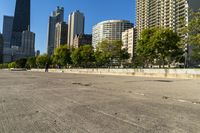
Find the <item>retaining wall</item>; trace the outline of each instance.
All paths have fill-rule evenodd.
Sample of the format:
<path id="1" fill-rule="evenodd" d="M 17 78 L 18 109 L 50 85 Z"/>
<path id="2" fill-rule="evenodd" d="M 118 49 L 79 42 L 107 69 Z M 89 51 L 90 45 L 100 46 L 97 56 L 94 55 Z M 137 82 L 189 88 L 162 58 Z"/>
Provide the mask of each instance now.
<path id="1" fill-rule="evenodd" d="M 137 76 L 154 77 L 171 78 L 175 78 L 192 79 L 200 79 L 200 69 L 49 69 L 49 72 L 60 73 L 68 73 L 85 74 L 94 74 L 111 75 L 116 75 L 133 76 Z M 30 71 L 40 72 L 44 72 L 44 69 L 33 69 Z"/>

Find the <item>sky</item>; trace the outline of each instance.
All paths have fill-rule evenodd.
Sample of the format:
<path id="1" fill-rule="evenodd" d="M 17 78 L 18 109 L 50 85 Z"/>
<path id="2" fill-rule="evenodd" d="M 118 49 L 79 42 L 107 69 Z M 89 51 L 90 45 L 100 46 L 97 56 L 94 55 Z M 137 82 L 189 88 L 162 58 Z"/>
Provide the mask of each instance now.
<path id="1" fill-rule="evenodd" d="M 65 11 L 65 20 L 67 23 L 68 15 L 75 10 L 79 10 L 84 13 L 85 17 L 85 33 L 87 34 L 91 34 L 92 32 L 92 26 L 93 26 L 98 23 L 105 20 L 115 19 L 119 19 L 128 20 L 134 23 L 135 21 L 135 0 L 32 0 L 31 3 L 31 31 L 35 33 L 36 33 L 36 50 L 40 50 L 42 54 L 43 53 L 46 53 L 47 45 L 47 35 L 48 19 L 51 14 L 56 8 L 58 6 L 64 7 Z M 6 15 L 12 16 L 14 15 L 15 5 L 16 0 L 0 0 L 0 32 L 2 32 L 3 24 L 3 16 Z"/>

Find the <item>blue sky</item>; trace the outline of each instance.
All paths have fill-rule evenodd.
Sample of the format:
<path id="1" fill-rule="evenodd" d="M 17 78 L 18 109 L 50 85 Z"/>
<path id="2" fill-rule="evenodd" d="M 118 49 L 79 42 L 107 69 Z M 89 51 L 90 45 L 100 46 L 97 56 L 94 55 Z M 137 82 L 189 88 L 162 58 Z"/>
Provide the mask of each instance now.
<path id="1" fill-rule="evenodd" d="M 86 18 L 85 27 L 85 33 L 91 33 L 92 31 L 92 26 L 99 22 L 110 19 L 122 19 L 129 20 L 132 22 L 136 21 L 135 20 L 135 0 L 32 0 L 31 15 L 31 30 L 36 33 L 36 50 L 40 50 L 42 54 L 46 52 L 47 29 L 48 21 L 48 17 L 51 13 L 52 11 L 56 9 L 57 6 L 63 6 L 65 9 L 65 21 L 67 21 L 68 16 L 72 11 L 79 10 L 84 13 Z M 15 4 L 16 0 L 0 0 L 0 31 L 2 31 L 3 25 L 3 15 L 13 15 L 14 13 Z"/>

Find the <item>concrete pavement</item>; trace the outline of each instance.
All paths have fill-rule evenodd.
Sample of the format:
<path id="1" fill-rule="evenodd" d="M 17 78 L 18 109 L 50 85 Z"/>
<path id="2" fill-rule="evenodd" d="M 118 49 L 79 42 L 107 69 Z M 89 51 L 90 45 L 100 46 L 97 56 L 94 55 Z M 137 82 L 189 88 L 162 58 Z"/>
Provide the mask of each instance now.
<path id="1" fill-rule="evenodd" d="M 0 70 L 0 133 L 200 133 L 200 80 L 169 79 L 120 76 L 85 75 L 75 74 L 24 72 L 13 72 Z"/>

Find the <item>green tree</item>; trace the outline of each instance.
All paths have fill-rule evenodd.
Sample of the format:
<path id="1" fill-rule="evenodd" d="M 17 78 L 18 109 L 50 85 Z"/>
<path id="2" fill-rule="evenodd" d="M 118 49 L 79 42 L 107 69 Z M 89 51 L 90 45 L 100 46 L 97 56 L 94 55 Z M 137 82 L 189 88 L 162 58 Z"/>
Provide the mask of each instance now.
<path id="1" fill-rule="evenodd" d="M 37 67 L 41 68 L 45 68 L 45 64 L 48 63 L 49 63 L 49 58 L 47 54 L 43 54 L 45 55 L 41 55 L 36 58 L 36 63 Z"/>
<path id="2" fill-rule="evenodd" d="M 188 42 L 190 46 L 191 44 L 192 49 L 192 53 L 191 55 L 193 60 L 198 61 L 196 62 L 200 62 L 200 10 L 196 11 L 198 12 L 191 12 L 191 16 L 190 21 L 188 27 Z"/>
<path id="3" fill-rule="evenodd" d="M 176 33 L 169 29 L 159 28 L 161 29 L 155 28 L 150 28 L 152 29 L 147 29 L 143 31 L 141 35 L 141 39 L 138 41 L 137 48 L 137 52 L 138 56 L 140 59 L 144 59 L 144 61 L 148 67 L 148 64 L 154 64 L 155 62 L 155 61 L 159 63 L 159 66 L 167 64 L 170 66 L 171 63 L 174 62 L 178 61 L 179 59 L 183 54 L 183 49 L 180 44 L 179 42 L 180 40 L 179 36 Z"/>
<path id="4" fill-rule="evenodd" d="M 153 64 L 154 59 L 158 57 L 157 56 L 155 53 L 155 49 L 153 41 L 154 41 L 152 37 L 153 37 L 156 31 L 160 29 L 157 28 L 150 28 L 143 30 L 141 34 L 141 36 L 137 43 L 136 48 L 136 61 L 139 66 L 139 64 L 142 65 L 144 67 L 148 67 L 149 64 Z"/>
<path id="5" fill-rule="evenodd" d="M 90 45 L 84 45 L 79 48 L 77 48 L 72 52 L 71 59 L 72 57 L 72 62 L 73 62 L 75 66 L 90 67 L 93 65 L 94 59 L 94 50 L 92 46 Z"/>
<path id="6" fill-rule="evenodd" d="M 122 45 L 123 45 L 121 41 L 113 41 L 105 40 L 103 41 L 97 45 L 95 55 L 96 60 L 98 65 L 108 65 L 112 63 L 119 64 L 117 65 L 121 64 L 121 61 L 128 58 L 129 56 L 126 49 L 122 49 Z"/>
<path id="7" fill-rule="evenodd" d="M 80 66 L 80 65 L 82 61 L 81 53 L 81 49 L 79 48 L 77 48 L 73 50 L 71 56 L 72 61 L 75 66 Z"/>
<path id="8" fill-rule="evenodd" d="M 90 45 L 84 45 L 80 47 L 81 53 L 80 51 L 81 55 L 82 63 L 81 64 L 85 67 L 89 67 L 90 66 L 91 67 L 92 66 L 95 59 L 94 56 L 94 50 L 92 46 Z"/>
<path id="9" fill-rule="evenodd" d="M 36 57 L 31 57 L 27 59 L 26 66 L 29 68 L 35 68 L 36 66 Z"/>
<path id="10" fill-rule="evenodd" d="M 179 60 L 179 56 L 180 58 L 183 54 L 183 47 L 181 47 L 180 42 L 179 44 L 180 38 L 176 33 L 169 29 L 159 29 L 161 30 L 157 30 L 152 38 L 153 38 L 153 44 L 155 52 L 158 58 L 157 59 L 161 61 L 164 68 L 164 66 L 166 62 L 169 66 L 172 62 Z"/>
<path id="11" fill-rule="evenodd" d="M 8 68 L 16 68 L 16 62 L 12 62 L 8 64 Z"/>
<path id="12" fill-rule="evenodd" d="M 60 47 L 55 49 L 54 53 L 52 57 L 52 61 L 54 65 L 55 64 L 63 67 L 69 64 L 71 64 L 71 56 L 70 58 L 71 53 L 69 48 L 66 46 L 68 45 L 64 45 Z"/>
<path id="13" fill-rule="evenodd" d="M 20 58 L 22 59 L 18 59 L 16 62 L 16 67 L 19 68 L 25 68 L 26 66 L 27 59 L 25 58 Z"/>

